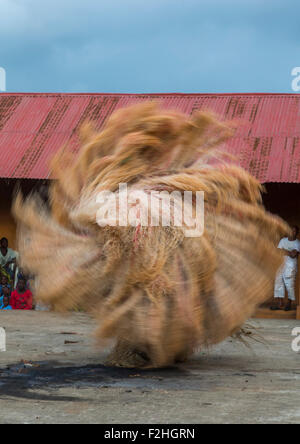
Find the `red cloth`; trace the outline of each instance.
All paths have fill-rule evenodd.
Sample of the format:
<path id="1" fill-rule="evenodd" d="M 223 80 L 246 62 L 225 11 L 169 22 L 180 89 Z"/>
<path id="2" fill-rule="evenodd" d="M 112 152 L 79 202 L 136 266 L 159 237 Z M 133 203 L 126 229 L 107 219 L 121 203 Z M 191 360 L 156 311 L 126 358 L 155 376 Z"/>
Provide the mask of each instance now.
<path id="1" fill-rule="evenodd" d="M 13 310 L 31 310 L 32 308 L 32 295 L 31 291 L 27 289 L 24 293 L 19 293 L 18 290 L 14 290 L 11 295 L 10 302 L 11 307 L 12 305 Z"/>

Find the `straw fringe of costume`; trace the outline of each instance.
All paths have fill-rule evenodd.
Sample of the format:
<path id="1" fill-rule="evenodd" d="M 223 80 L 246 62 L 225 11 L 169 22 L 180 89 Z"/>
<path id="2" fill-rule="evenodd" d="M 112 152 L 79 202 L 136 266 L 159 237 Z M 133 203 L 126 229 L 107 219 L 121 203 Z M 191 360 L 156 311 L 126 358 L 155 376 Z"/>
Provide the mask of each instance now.
<path id="1" fill-rule="evenodd" d="M 267 213 L 261 205 L 261 185 L 243 169 L 229 163 L 215 148 L 233 134 L 230 125 L 218 121 L 211 113 L 196 112 L 190 118 L 179 113 L 163 111 L 156 103 L 146 103 L 118 111 L 110 117 L 102 131 L 97 133 L 87 125 L 81 131 L 82 148 L 76 158 L 65 149 L 53 161 L 53 176 L 57 179 L 51 186 L 51 207 L 49 211 L 36 194 L 23 202 L 21 196 L 16 197 L 14 209 L 19 228 L 18 248 L 22 259 L 21 265 L 36 276 L 36 295 L 38 300 L 56 310 L 64 311 L 83 306 L 91 309 L 99 324 L 96 334 L 101 344 L 109 338 L 117 341 L 109 362 L 114 365 L 130 367 L 160 367 L 185 359 L 198 347 L 206 347 L 221 341 L 238 330 L 259 304 L 272 296 L 275 273 L 282 261 L 282 255 L 276 248 L 279 238 L 288 229 L 279 219 Z M 205 191 L 205 223 L 203 236 L 186 238 L 184 227 L 170 226 L 112 226 L 100 227 L 96 222 L 99 206 L 95 199 L 101 190 L 117 191 L 120 183 L 128 183 L 128 190 L 138 190 L 147 195 L 151 191 Z"/>

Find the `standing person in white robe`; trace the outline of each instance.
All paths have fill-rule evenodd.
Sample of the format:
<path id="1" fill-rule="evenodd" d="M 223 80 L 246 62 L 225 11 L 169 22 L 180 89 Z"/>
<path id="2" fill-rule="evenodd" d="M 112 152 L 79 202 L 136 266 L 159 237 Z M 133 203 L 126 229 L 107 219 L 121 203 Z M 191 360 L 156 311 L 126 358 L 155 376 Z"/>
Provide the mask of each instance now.
<path id="1" fill-rule="evenodd" d="M 278 271 L 275 282 L 274 295 L 275 300 L 277 300 L 277 305 L 271 307 L 272 310 L 278 310 L 283 309 L 283 302 L 285 295 L 285 290 L 287 290 L 288 298 L 288 302 L 284 310 L 288 312 L 291 308 L 292 301 L 295 301 L 295 282 L 297 271 L 298 262 L 297 260 L 300 250 L 300 242 L 297 238 L 299 230 L 298 226 L 293 226 L 290 236 L 281 239 L 277 247 L 284 251 L 285 256 L 283 264 Z"/>

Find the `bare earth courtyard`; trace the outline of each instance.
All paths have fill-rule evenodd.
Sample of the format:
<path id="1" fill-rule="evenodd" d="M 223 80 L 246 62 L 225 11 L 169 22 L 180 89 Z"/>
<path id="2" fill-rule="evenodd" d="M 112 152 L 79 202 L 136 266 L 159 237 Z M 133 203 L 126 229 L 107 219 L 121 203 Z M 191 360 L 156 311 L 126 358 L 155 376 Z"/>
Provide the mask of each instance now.
<path id="1" fill-rule="evenodd" d="M 0 353 L 0 394 L 1 424 L 10 423 L 152 423 L 300 423 L 300 375 L 299 354 L 291 349 L 292 329 L 299 325 L 299 321 L 287 320 L 255 320 L 259 334 L 263 336 L 268 344 L 252 343 L 251 349 L 230 339 L 209 351 L 196 353 L 188 363 L 172 368 L 153 371 L 108 368 L 103 365 L 106 353 L 94 347 L 92 333 L 94 325 L 89 316 L 82 314 L 73 314 L 66 316 L 44 312 L 12 312 L 0 313 L 0 326 L 6 329 L 8 351 Z"/>

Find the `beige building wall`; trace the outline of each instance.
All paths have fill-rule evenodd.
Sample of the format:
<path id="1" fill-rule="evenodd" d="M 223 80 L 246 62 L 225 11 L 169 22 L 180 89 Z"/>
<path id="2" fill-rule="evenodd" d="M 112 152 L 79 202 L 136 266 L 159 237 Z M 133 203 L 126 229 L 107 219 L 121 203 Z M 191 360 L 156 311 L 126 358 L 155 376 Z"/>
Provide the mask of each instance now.
<path id="1" fill-rule="evenodd" d="M 300 226 L 300 184 L 283 184 L 273 183 L 265 185 L 267 192 L 263 197 L 264 204 L 269 211 L 280 216 L 290 224 L 296 224 Z M 34 180 L 24 180 L 19 182 L 15 180 L 9 181 L 1 179 L 0 184 L 0 237 L 4 236 L 8 238 L 11 248 L 16 248 L 16 225 L 11 213 L 11 208 L 15 186 L 20 186 L 22 191 L 26 196 L 30 191 L 41 187 L 45 182 Z M 300 259 L 299 261 L 298 268 L 298 273 L 296 285 L 297 304 L 300 305 L 300 288 L 299 284 L 300 270 Z"/>
<path id="2" fill-rule="evenodd" d="M 15 250 L 16 229 L 16 225 L 11 213 L 12 194 L 13 190 L 12 185 L 8 182 L 0 179 L 0 238 L 4 237 L 8 237 L 9 246 Z"/>
<path id="3" fill-rule="evenodd" d="M 16 224 L 12 215 L 11 210 L 13 199 L 14 194 L 17 189 L 20 189 L 25 196 L 33 190 L 38 189 L 45 184 L 45 181 L 33 180 L 29 179 L 21 180 L 14 180 L 0 179 L 0 238 L 4 237 L 8 237 L 9 246 L 14 249 L 16 248 Z"/>

